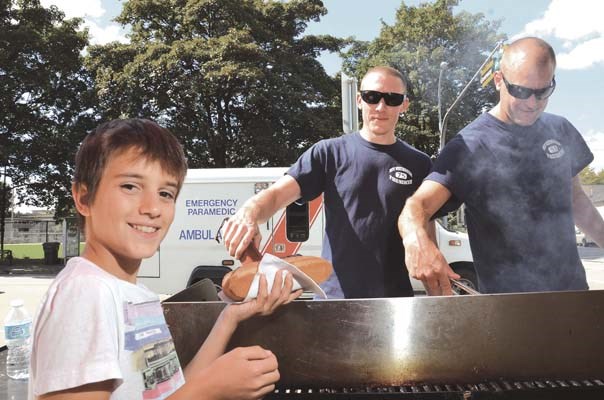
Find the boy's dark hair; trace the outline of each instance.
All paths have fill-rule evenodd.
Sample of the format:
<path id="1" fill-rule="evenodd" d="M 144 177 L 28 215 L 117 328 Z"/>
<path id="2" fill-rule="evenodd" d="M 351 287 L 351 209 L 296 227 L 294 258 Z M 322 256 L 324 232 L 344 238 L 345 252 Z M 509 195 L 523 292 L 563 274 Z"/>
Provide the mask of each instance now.
<path id="1" fill-rule="evenodd" d="M 117 119 L 102 124 L 88 134 L 82 142 L 76 155 L 74 177 L 74 184 L 78 187 L 84 185 L 87 189 L 87 196 L 86 200 L 90 205 L 94 200 L 98 186 L 109 158 L 131 149 L 138 150 L 141 157 L 158 162 L 165 171 L 177 178 L 179 192 L 186 174 L 187 164 L 182 147 L 174 135 L 167 129 L 150 120 L 135 118 L 131 119 Z"/>

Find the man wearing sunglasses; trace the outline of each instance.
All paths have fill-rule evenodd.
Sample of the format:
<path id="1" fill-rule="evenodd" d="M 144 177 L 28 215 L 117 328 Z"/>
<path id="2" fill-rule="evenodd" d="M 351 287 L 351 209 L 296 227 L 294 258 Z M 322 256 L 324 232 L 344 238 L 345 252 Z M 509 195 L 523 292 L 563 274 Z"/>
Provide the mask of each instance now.
<path id="1" fill-rule="evenodd" d="M 432 295 L 451 294 L 450 278 L 454 275 L 439 251 L 428 239 L 423 225 L 443 206 L 454 209 L 465 203 L 468 230 L 480 292 L 486 293 L 576 290 L 588 289 L 586 275 L 575 244 L 575 224 L 595 240 L 600 246 L 604 246 L 604 221 L 581 188 L 577 174 L 593 160 L 593 156 L 579 132 L 564 118 L 543 112 L 556 86 L 554 74 L 556 63 L 554 51 L 549 44 L 539 38 L 523 38 L 505 48 L 501 63 L 501 70 L 495 73 L 494 81 L 500 97 L 497 105 L 467 126 L 447 144 L 435 163 L 433 170 L 415 194 L 407 202 L 399 220 L 399 226 L 407 254 L 407 264 L 412 276 L 422 280 Z"/>
<path id="2" fill-rule="evenodd" d="M 400 115 L 406 111 L 409 105 L 406 82 L 400 72 L 392 68 L 383 66 L 370 69 L 361 81 L 361 90 L 357 97 L 357 104 L 362 113 L 363 126 L 360 131 L 319 142 L 306 151 L 281 179 L 246 202 L 238 212 L 225 225 L 224 242 L 231 255 L 239 258 L 244 250 L 258 234 L 257 224 L 264 222 L 278 210 L 299 199 L 309 201 L 323 194 L 326 220 L 322 256 L 332 262 L 335 272 L 322 286 L 329 298 L 359 298 L 413 296 L 408 274 L 404 266 L 404 254 L 396 223 L 404 202 L 417 188 L 431 168 L 430 158 L 396 137 L 395 128 Z"/>

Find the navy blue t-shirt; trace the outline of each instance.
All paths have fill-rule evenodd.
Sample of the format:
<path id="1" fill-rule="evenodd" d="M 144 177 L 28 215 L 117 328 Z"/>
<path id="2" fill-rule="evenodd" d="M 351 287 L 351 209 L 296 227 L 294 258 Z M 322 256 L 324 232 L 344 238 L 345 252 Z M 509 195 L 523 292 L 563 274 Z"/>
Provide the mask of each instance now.
<path id="1" fill-rule="evenodd" d="M 429 172 L 431 165 L 429 157 L 401 140 L 391 145 L 381 145 L 368 142 L 356 132 L 336 138 L 320 141 L 303 154 L 287 173 L 298 182 L 304 200 L 309 201 L 324 193 L 325 216 L 325 233 L 321 255 L 332 262 L 343 294 L 347 298 L 366 298 L 412 296 L 413 292 L 404 262 L 404 250 L 397 226 L 397 220 L 406 199 L 411 196 Z M 328 296 L 339 294 L 326 289 Z"/>
<path id="2" fill-rule="evenodd" d="M 576 248 L 572 202 L 572 179 L 593 160 L 593 156 L 579 132 L 564 118 L 544 112 L 532 126 L 525 127 L 506 124 L 486 112 L 466 127 L 446 145 L 427 179 L 441 183 L 453 193 L 452 202 L 465 203 L 468 230 L 480 291 L 487 293 L 574 290 L 587 289 L 586 275 Z"/>

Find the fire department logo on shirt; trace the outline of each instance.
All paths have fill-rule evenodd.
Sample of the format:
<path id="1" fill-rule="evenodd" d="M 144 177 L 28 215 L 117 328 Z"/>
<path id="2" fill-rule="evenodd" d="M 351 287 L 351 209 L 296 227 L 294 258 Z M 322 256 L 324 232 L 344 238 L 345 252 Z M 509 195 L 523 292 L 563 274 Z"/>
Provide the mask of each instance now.
<path id="1" fill-rule="evenodd" d="M 564 149 L 563 149 L 561 144 L 557 140 L 551 139 L 545 142 L 542 147 L 546 155 L 549 159 L 556 159 L 561 157 L 565 154 Z"/>
<path id="2" fill-rule="evenodd" d="M 392 182 L 403 185 L 411 185 L 413 181 L 412 178 L 412 173 L 407 169 L 398 165 L 397 167 L 393 167 L 389 169 L 389 178 Z"/>

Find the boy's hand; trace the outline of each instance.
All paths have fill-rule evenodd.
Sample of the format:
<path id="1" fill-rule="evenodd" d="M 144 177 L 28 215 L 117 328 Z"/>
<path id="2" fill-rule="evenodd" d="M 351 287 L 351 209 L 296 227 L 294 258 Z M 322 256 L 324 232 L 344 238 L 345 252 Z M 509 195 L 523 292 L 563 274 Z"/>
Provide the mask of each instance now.
<path id="1" fill-rule="evenodd" d="M 212 382 L 212 390 L 216 390 L 215 397 L 209 397 L 220 399 L 259 399 L 275 390 L 275 384 L 280 378 L 277 359 L 273 353 L 258 346 L 237 348 L 221 356 L 206 368 L 204 376 L 199 378 Z"/>
<path id="2" fill-rule="evenodd" d="M 302 294 L 302 288 L 292 293 L 293 279 L 292 274 L 288 272 L 283 273 L 283 270 L 279 270 L 275 275 L 274 281 L 269 294 L 267 280 L 265 274 L 260 274 L 258 294 L 256 298 L 243 303 L 233 304 L 229 304 L 225 310 L 226 317 L 236 323 L 240 322 L 255 315 L 268 315 L 274 312 L 280 306 L 291 302 Z M 285 274 L 285 280 L 282 279 Z"/>

